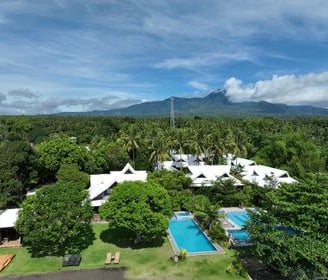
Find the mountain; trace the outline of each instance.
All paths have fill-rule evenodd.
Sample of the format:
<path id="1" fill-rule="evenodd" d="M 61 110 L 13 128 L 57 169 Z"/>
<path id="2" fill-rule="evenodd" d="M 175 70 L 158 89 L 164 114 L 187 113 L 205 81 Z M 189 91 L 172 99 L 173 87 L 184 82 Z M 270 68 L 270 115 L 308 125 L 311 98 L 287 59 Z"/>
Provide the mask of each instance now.
<path id="1" fill-rule="evenodd" d="M 278 104 L 270 103 L 265 101 L 233 103 L 227 98 L 225 90 L 219 89 L 210 93 L 206 96 L 202 98 L 186 98 L 174 97 L 174 111 L 176 116 L 250 116 L 299 116 L 322 115 L 328 115 L 328 109 L 320 108 L 309 106 L 291 106 L 283 104 Z M 133 116 L 154 117 L 158 116 L 162 117 L 170 115 L 170 110 L 171 98 L 159 101 L 146 102 L 119 109 L 104 111 L 96 111 L 80 113 L 62 113 L 60 114 L 97 115 L 128 116 Z"/>

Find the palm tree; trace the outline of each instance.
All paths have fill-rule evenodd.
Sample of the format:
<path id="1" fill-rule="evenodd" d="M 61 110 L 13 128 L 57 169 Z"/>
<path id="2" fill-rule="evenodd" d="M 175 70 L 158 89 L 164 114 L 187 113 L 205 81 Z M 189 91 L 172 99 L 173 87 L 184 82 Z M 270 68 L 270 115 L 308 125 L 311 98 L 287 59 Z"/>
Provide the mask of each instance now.
<path id="1" fill-rule="evenodd" d="M 157 130 L 155 129 L 148 134 L 145 142 L 147 146 L 150 151 L 150 155 L 149 160 L 152 164 L 154 168 L 159 162 L 162 162 L 168 159 L 169 159 L 169 151 L 165 137 L 165 136 L 162 131 Z"/>
<path id="2" fill-rule="evenodd" d="M 132 155 L 133 167 L 135 167 L 135 155 L 137 151 L 138 148 L 139 150 L 139 145 L 141 141 L 141 139 L 139 131 L 136 125 L 131 125 L 127 130 L 121 131 L 120 130 L 120 135 L 118 140 L 129 153 L 132 152 Z"/>
<path id="3" fill-rule="evenodd" d="M 208 197 L 204 195 L 197 195 L 195 196 L 194 196 L 191 202 L 190 209 L 193 213 L 196 218 L 204 229 L 210 229 L 213 223 L 217 222 L 219 215 L 217 209 L 218 211 L 218 206 L 216 205 L 211 205 L 210 201 Z"/>

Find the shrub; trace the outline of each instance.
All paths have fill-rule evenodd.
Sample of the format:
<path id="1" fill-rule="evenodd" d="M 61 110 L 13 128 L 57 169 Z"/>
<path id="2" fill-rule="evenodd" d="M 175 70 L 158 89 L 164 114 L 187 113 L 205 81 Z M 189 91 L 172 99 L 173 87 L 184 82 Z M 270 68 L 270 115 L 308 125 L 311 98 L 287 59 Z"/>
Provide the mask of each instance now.
<path id="1" fill-rule="evenodd" d="M 222 227 L 220 223 L 216 222 L 211 227 L 208 232 L 211 239 L 218 243 L 222 242 L 226 242 L 228 241 L 228 237 L 226 236 L 225 231 Z"/>

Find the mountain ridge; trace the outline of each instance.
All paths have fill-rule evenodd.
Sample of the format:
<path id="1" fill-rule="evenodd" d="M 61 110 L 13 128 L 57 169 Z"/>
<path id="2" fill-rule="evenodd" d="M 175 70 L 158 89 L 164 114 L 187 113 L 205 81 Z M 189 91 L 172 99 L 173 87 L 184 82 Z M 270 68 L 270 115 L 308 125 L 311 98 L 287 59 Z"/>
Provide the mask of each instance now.
<path id="1" fill-rule="evenodd" d="M 225 90 L 218 89 L 203 97 L 194 97 L 190 98 L 180 97 L 174 97 L 174 111 L 176 116 L 263 116 L 309 116 L 328 115 L 328 109 L 320 108 L 307 105 L 288 105 L 281 103 L 272 103 L 264 101 L 231 102 L 227 96 Z M 119 116 L 152 117 L 160 117 L 169 116 L 170 112 L 171 97 L 160 101 L 150 101 L 132 105 L 124 108 L 99 111 L 98 110 L 86 112 L 71 112 L 60 113 L 60 115 L 98 115 Z"/>

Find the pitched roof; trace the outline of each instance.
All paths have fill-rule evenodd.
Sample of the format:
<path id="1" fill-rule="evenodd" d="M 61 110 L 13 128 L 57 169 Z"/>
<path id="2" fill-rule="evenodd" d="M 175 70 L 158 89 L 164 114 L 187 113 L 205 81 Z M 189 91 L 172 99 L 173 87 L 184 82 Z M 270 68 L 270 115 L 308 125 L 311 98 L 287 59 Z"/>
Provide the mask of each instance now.
<path id="1" fill-rule="evenodd" d="M 13 209 L 9 209 L 1 210 L 0 213 L 0 228 L 11 228 L 15 227 L 16 222 L 18 218 L 19 211 L 21 210 L 20 208 L 17 208 Z"/>
<path id="2" fill-rule="evenodd" d="M 235 185 L 241 185 L 240 181 L 236 179 L 231 175 L 230 174 L 230 166 L 228 165 L 204 165 L 202 166 L 188 166 L 188 168 L 190 172 L 189 176 L 192 180 L 192 186 L 210 186 L 214 183 L 213 182 L 219 179 L 224 179 L 222 180 L 230 179 L 235 181 Z"/>
<path id="3" fill-rule="evenodd" d="M 243 167 L 252 165 L 256 165 L 256 163 L 255 161 L 244 158 L 234 156 L 233 154 L 227 154 L 224 156 L 228 165 L 235 166 L 239 166 Z"/>
<path id="4" fill-rule="evenodd" d="M 88 190 L 89 192 L 89 198 L 92 200 L 104 192 L 111 187 L 116 183 L 121 183 L 127 181 L 146 181 L 147 177 L 147 171 L 141 170 L 143 171 L 136 171 L 128 162 L 121 171 L 113 171 L 108 174 L 102 174 L 90 175 L 90 186 Z"/>
<path id="5" fill-rule="evenodd" d="M 174 154 L 171 156 L 173 160 L 173 164 L 172 164 L 174 167 L 181 168 L 189 166 L 193 166 L 204 165 L 204 155 L 185 154 Z"/>
<path id="6" fill-rule="evenodd" d="M 90 175 L 90 186 L 88 190 L 89 192 L 89 198 L 92 200 L 104 192 L 116 183 L 116 179 L 115 175 L 111 174 L 100 174 L 96 175 Z"/>
<path id="7" fill-rule="evenodd" d="M 296 183 L 297 181 L 291 177 L 290 176 L 287 171 L 262 165 L 257 165 L 255 166 L 248 166 L 244 167 L 244 171 L 243 172 L 242 171 L 243 179 L 256 184 L 262 187 L 268 186 L 270 183 L 270 178 L 271 178 L 275 181 L 276 181 L 277 186 L 281 183 Z"/>

